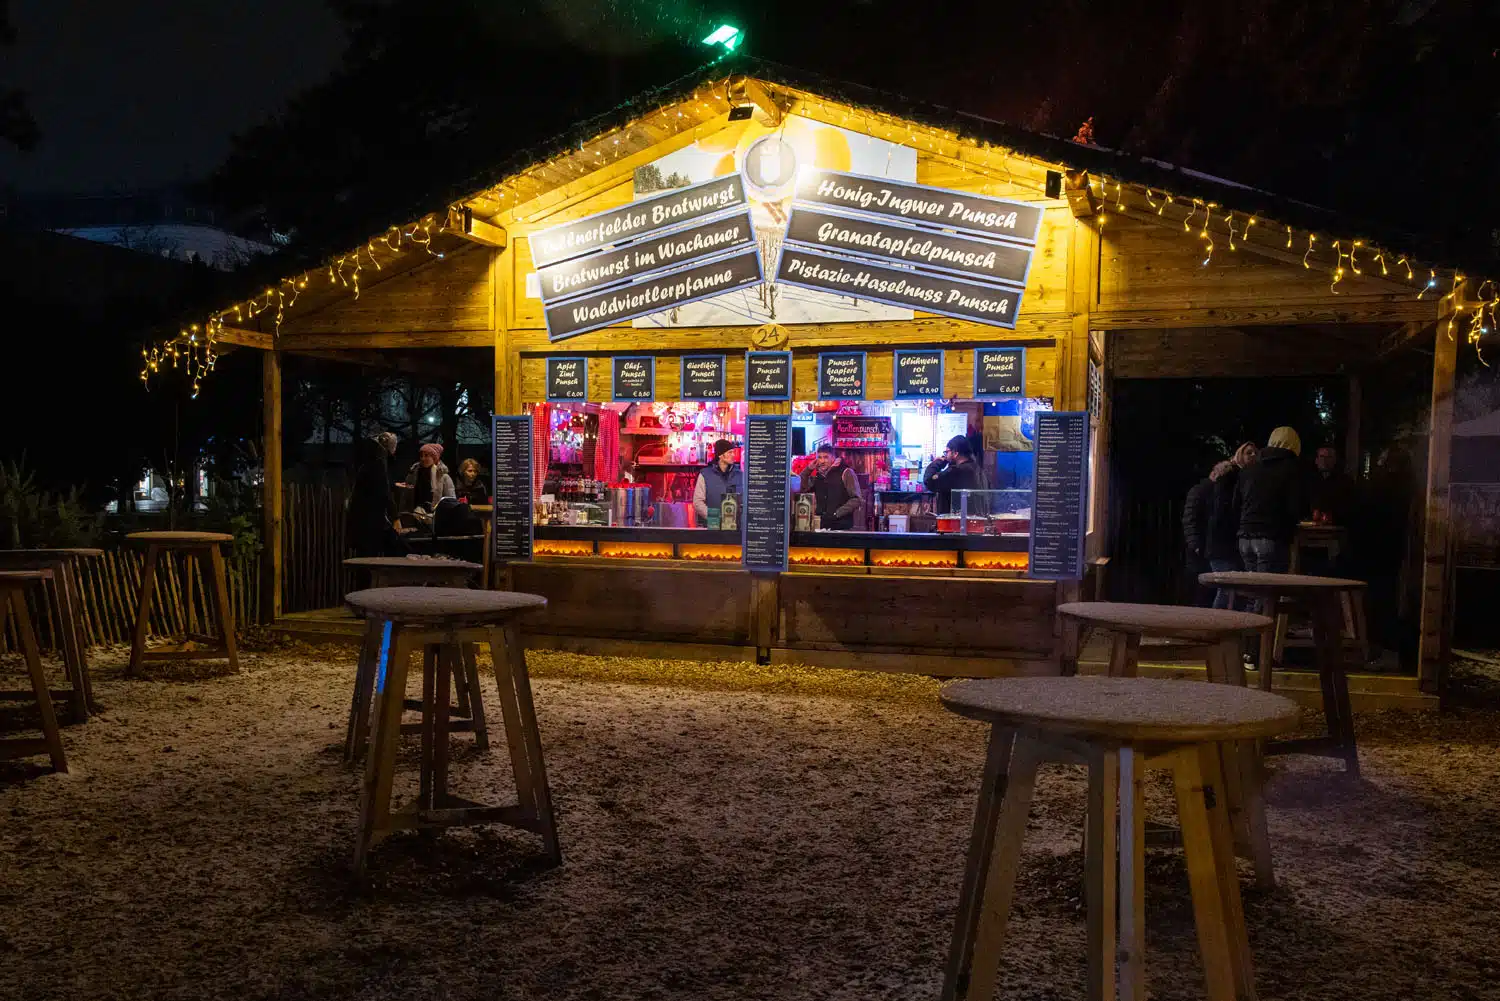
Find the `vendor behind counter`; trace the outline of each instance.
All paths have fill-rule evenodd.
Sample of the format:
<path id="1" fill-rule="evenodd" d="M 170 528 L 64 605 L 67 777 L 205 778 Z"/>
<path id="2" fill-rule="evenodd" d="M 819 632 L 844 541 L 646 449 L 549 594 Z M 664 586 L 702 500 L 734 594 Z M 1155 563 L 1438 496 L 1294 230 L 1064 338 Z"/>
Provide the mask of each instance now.
<path id="1" fill-rule="evenodd" d="M 936 512 L 940 514 L 952 513 L 952 493 L 956 490 L 979 490 L 987 487 L 983 473 L 974 459 L 973 446 L 969 437 L 960 434 L 949 439 L 943 456 L 930 463 L 924 474 L 923 481 L 925 488 L 936 495 Z"/>
<path id="2" fill-rule="evenodd" d="M 836 530 L 852 530 L 862 513 L 864 503 L 858 479 L 853 470 L 837 460 L 834 450 L 829 444 L 818 446 L 812 465 L 801 475 L 800 492 L 813 494 L 815 498 L 815 509 L 821 528 Z"/>

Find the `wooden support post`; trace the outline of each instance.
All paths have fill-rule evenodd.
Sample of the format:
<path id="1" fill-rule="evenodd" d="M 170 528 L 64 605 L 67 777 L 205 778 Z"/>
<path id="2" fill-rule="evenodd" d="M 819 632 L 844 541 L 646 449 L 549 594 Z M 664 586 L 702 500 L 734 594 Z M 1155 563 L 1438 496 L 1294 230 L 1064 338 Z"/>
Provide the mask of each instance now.
<path id="1" fill-rule="evenodd" d="M 1441 690 L 1446 664 L 1446 606 L 1449 594 L 1449 488 L 1451 435 L 1453 419 L 1453 401 L 1459 334 L 1446 322 L 1440 322 L 1437 329 L 1434 352 L 1423 551 L 1418 676 L 1422 690 L 1435 693 Z M 1445 303 L 1445 310 L 1451 310 L 1453 302 L 1461 302 L 1466 289 L 1461 287 Z"/>
<path id="2" fill-rule="evenodd" d="M 1060 354 L 1058 369 L 1057 409 L 1070 411 L 1083 410 L 1087 407 L 1087 380 L 1090 340 L 1090 313 L 1098 298 L 1100 257 L 1100 231 L 1092 221 L 1074 220 L 1067 276 L 1067 295 L 1071 326 L 1066 344 Z"/>
<path id="3" fill-rule="evenodd" d="M 280 351 L 265 351 L 262 356 L 263 430 L 262 454 L 263 460 L 263 509 L 261 587 L 261 603 L 262 617 L 266 622 L 272 622 L 281 615 L 283 563 L 282 540 L 283 506 L 282 467 L 282 361 Z"/>

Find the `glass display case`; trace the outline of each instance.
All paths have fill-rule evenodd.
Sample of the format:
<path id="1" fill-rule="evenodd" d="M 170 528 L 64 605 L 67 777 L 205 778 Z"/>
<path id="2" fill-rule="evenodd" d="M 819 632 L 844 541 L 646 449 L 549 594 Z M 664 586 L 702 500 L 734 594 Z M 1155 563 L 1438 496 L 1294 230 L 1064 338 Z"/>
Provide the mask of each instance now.
<path id="1" fill-rule="evenodd" d="M 1024 489 L 985 489 L 981 490 L 955 490 L 952 494 L 952 513 L 937 516 L 937 532 L 942 533 L 977 535 L 1028 535 L 1031 527 L 1031 491 Z"/>

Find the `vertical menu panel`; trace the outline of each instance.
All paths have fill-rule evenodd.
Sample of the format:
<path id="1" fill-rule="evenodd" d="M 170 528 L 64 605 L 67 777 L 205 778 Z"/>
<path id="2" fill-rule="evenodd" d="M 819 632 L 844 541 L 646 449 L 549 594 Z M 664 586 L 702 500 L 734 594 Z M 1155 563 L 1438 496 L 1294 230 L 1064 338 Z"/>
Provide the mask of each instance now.
<path id="1" fill-rule="evenodd" d="M 533 530 L 533 438 L 531 415 L 509 416 L 496 415 L 492 418 L 493 524 L 492 561 L 497 564 L 530 560 L 532 556 Z"/>
<path id="2" fill-rule="evenodd" d="M 1063 412 L 1037 411 L 1035 444 L 1036 468 L 1032 501 L 1032 525 L 1030 543 L 1030 577 L 1051 580 L 1077 580 L 1083 578 L 1087 516 L 1089 420 L 1087 412 Z"/>
<path id="3" fill-rule="evenodd" d="M 791 419 L 789 415 L 751 415 L 747 418 L 744 468 L 746 477 L 743 540 L 743 566 L 751 571 L 786 571 L 788 564 L 790 498 L 789 489 L 791 449 L 790 444 Z"/>

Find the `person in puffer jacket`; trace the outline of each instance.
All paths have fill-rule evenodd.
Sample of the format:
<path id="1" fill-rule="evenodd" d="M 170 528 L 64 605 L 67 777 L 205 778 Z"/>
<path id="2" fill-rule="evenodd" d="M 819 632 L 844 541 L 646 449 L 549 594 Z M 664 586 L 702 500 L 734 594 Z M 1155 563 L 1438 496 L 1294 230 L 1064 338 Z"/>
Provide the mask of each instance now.
<path id="1" fill-rule="evenodd" d="M 411 467 L 405 481 L 406 485 L 413 488 L 412 513 L 416 522 L 430 529 L 436 509 L 445 500 L 456 501 L 456 491 L 447 467 L 440 460 L 444 447 L 436 443 L 426 443 L 419 448 L 419 461 Z"/>
<path id="2" fill-rule="evenodd" d="M 1240 472 L 1235 489 L 1234 500 L 1240 556 L 1244 569 L 1249 572 L 1286 573 L 1290 567 L 1291 546 L 1304 510 L 1303 486 L 1304 479 L 1299 460 L 1301 448 L 1300 438 L 1294 428 L 1280 427 L 1271 433 L 1266 447 L 1255 462 Z"/>

